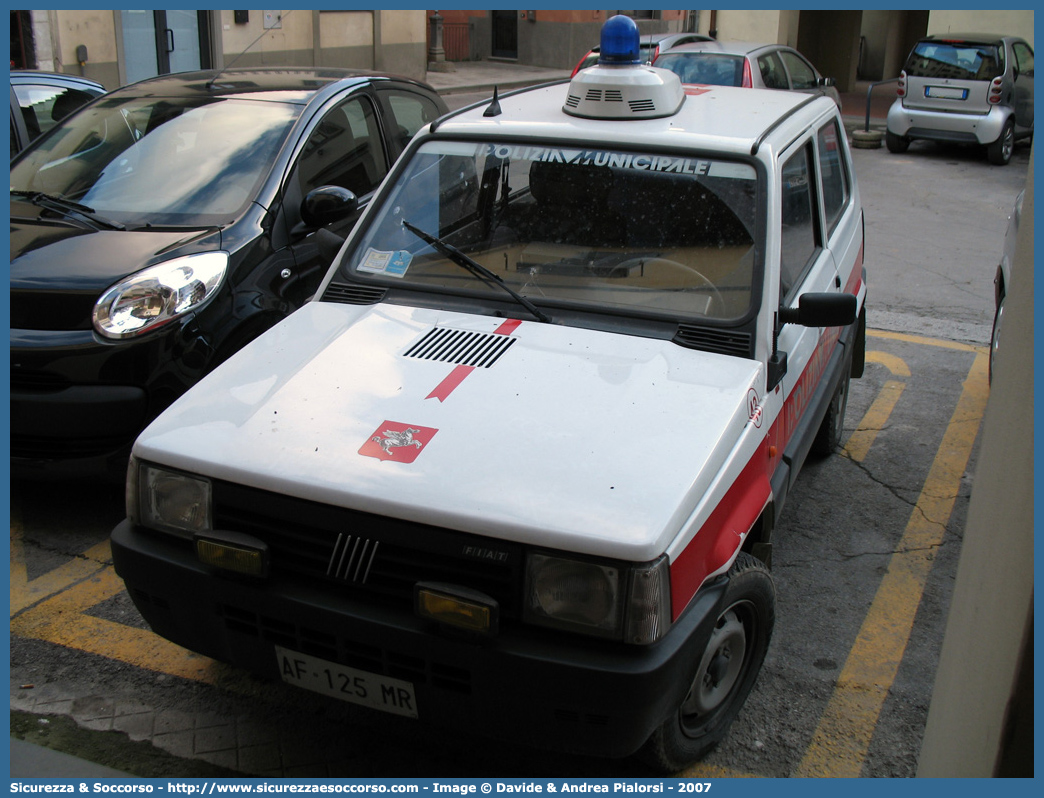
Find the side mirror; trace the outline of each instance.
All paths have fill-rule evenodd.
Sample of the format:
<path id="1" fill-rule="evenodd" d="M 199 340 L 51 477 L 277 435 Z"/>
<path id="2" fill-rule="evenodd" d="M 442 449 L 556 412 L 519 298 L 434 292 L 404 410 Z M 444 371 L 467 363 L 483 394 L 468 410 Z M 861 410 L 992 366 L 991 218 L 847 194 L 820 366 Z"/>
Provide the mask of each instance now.
<path id="1" fill-rule="evenodd" d="M 780 325 L 789 323 L 809 327 L 842 327 L 855 322 L 857 314 L 857 300 L 854 295 L 843 293 L 807 293 L 800 296 L 797 308 L 781 308 L 778 316 Z"/>
<path id="2" fill-rule="evenodd" d="M 329 185 L 319 187 L 309 192 L 302 201 L 300 211 L 303 222 L 308 226 L 314 228 L 321 228 L 333 223 L 344 220 L 357 211 L 359 203 L 356 194 L 342 187 Z"/>
<path id="3" fill-rule="evenodd" d="M 823 87 L 830 87 L 834 86 L 836 82 L 835 78 L 831 77 L 823 77 L 819 79 L 818 84 Z"/>

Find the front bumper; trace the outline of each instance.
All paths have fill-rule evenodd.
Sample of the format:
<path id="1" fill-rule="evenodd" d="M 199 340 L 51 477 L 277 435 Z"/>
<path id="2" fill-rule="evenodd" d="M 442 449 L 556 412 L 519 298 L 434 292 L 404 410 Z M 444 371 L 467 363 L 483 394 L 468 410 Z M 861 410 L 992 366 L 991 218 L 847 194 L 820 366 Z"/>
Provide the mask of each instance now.
<path id="1" fill-rule="evenodd" d="M 263 582 L 237 580 L 217 575 L 197 561 L 187 542 L 138 528 L 125 520 L 112 533 L 113 562 L 138 610 L 156 633 L 188 649 L 278 680 L 275 645 L 368 672 L 407 681 L 414 686 L 420 720 L 521 744 L 618 758 L 635 753 L 656 728 L 675 712 L 685 695 L 720 608 L 726 584 L 723 579 L 702 590 L 664 638 L 652 646 L 630 646 L 519 626 L 502 629 L 499 637 L 481 640 L 446 634 L 422 619 L 327 586 L 271 578 Z"/>
<path id="2" fill-rule="evenodd" d="M 160 334 L 127 342 L 101 341 L 91 330 L 47 331 L 10 329 L 10 406 L 12 463 L 20 473 L 59 465 L 110 463 L 122 480 L 130 448 L 140 431 L 156 415 L 202 376 L 209 360 L 209 344 L 187 337 L 185 325 L 172 326 Z"/>
<path id="3" fill-rule="evenodd" d="M 906 107 L 900 98 L 892 103 L 887 116 L 887 131 L 895 135 L 915 139 L 986 145 L 993 143 L 1001 136 L 1004 126 L 1011 114 L 1010 109 L 1000 106 L 992 106 L 987 114 L 944 112 Z"/>

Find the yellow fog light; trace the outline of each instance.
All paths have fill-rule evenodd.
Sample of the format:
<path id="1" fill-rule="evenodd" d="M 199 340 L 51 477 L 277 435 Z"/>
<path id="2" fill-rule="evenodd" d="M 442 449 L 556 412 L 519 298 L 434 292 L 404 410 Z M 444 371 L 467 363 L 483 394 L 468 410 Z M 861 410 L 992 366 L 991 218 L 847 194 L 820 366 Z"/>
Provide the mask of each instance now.
<path id="1" fill-rule="evenodd" d="M 268 549 L 265 543 L 250 536 L 237 533 L 223 532 L 213 532 L 206 535 L 196 535 L 195 540 L 197 556 L 201 562 L 224 570 L 251 576 L 262 577 L 267 576 L 268 566 Z"/>
<path id="2" fill-rule="evenodd" d="M 452 627 L 488 635 L 494 635 L 498 632 L 499 607 L 496 601 L 483 593 L 458 586 L 432 583 L 418 583 L 415 587 L 415 610 L 418 615 Z"/>

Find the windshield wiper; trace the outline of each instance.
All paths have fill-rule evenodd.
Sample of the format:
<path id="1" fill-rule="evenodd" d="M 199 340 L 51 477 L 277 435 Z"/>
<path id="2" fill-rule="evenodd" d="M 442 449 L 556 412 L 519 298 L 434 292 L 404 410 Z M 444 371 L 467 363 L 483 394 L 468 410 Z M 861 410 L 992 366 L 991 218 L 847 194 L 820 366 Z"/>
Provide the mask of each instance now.
<path id="1" fill-rule="evenodd" d="M 481 279 L 499 286 L 531 313 L 540 321 L 546 323 L 551 323 L 551 319 L 538 308 L 533 303 L 510 287 L 500 276 L 486 268 L 452 245 L 425 232 L 403 219 L 402 223 L 405 228 L 435 248 L 455 263 Z"/>
<path id="2" fill-rule="evenodd" d="M 41 192 L 18 190 L 11 190 L 9 194 L 26 199 L 30 203 L 40 207 L 66 214 L 75 213 L 83 217 L 97 226 L 115 230 L 126 230 L 125 226 L 118 222 L 99 216 L 94 209 L 87 206 L 62 197 Z"/>

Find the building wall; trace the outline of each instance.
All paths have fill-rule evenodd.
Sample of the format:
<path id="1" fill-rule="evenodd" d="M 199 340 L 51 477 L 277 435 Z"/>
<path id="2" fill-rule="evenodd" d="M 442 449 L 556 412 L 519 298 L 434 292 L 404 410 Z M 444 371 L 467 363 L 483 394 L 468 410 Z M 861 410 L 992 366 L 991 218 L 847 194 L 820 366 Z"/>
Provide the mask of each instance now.
<path id="1" fill-rule="evenodd" d="M 602 24 L 616 11 L 585 9 L 581 10 L 535 10 L 531 19 L 527 11 L 520 11 L 517 20 L 518 46 L 517 63 L 559 69 L 569 69 L 594 46 L 599 43 Z M 489 59 L 492 51 L 491 17 L 486 11 L 466 17 L 470 23 L 471 50 L 474 60 Z M 684 30 L 687 12 L 683 10 L 662 10 L 657 20 L 636 20 L 641 33 L 680 32 Z M 456 12 L 439 11 L 448 21 Z"/>
<path id="2" fill-rule="evenodd" d="M 928 34 L 979 32 L 1022 36 L 1033 46 L 1033 27 L 1034 13 L 1032 9 L 1022 10 L 995 10 L 983 11 L 961 10 L 934 10 L 929 13 Z"/>
<path id="3" fill-rule="evenodd" d="M 319 66 L 386 70 L 422 80 L 426 76 L 426 13 L 422 10 L 382 11 L 331 11 L 297 10 L 285 12 L 277 27 L 265 29 L 263 10 L 251 10 L 245 23 L 235 23 L 233 10 L 211 11 L 214 66 L 221 67 L 235 62 L 235 66 Z M 31 12 L 38 69 L 85 75 L 112 90 L 125 82 L 121 68 L 123 43 L 120 10 L 57 10 Z M 75 59 L 79 44 L 87 47 L 88 61 L 82 65 Z"/>

